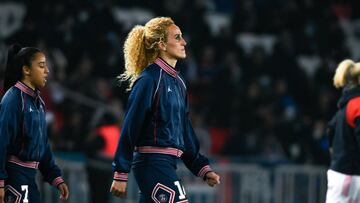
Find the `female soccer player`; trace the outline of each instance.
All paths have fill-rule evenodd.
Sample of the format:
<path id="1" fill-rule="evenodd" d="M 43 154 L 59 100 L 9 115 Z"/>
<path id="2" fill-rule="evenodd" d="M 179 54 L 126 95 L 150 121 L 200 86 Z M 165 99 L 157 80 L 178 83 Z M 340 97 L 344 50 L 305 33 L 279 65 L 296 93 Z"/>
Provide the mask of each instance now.
<path id="1" fill-rule="evenodd" d="M 22 48 L 17 45 L 12 45 L 9 50 L 4 82 L 4 89 L 6 92 L 1 101 L 0 110 L 0 203 L 20 202 L 23 203 L 41 203 L 41 198 L 35 180 L 37 169 L 40 170 L 45 180 L 60 190 L 60 199 L 65 200 L 68 198 L 69 192 L 68 188 L 61 176 L 60 170 L 56 164 L 48 142 L 47 132 L 45 118 L 45 104 L 41 98 L 39 89 L 45 85 L 49 72 L 44 53 L 37 48 L 29 47 Z"/>
<path id="2" fill-rule="evenodd" d="M 331 162 L 331 166 L 327 173 L 328 182 L 328 186 L 326 199 L 326 203 L 339 203 L 360 202 L 360 127 L 360 63 L 356 63 L 351 60 L 345 60 L 340 63 L 336 70 L 333 81 L 335 88 L 343 88 L 343 93 L 338 102 L 338 111 L 329 123 L 327 132 L 330 140 Z"/>
<path id="3" fill-rule="evenodd" d="M 177 60 L 186 58 L 185 47 L 186 43 L 179 28 L 171 18 L 162 17 L 152 19 L 143 26 L 135 26 L 129 33 L 124 45 L 125 71 L 122 75 L 123 80 L 129 80 L 131 89 L 126 114 L 113 165 L 114 179 L 110 190 L 116 196 L 125 197 L 128 174 L 132 165 L 133 171 L 140 190 L 140 197 L 139 202 L 188 202 L 184 188 L 176 173 L 176 162 L 180 157 L 192 173 L 204 179 L 210 187 L 220 183 L 220 177 L 210 168 L 208 159 L 199 153 L 199 144 L 189 118 L 189 110 L 186 86 L 184 81 L 179 74 L 179 70 L 176 66 Z M 135 157 L 132 156 L 135 149 Z"/>

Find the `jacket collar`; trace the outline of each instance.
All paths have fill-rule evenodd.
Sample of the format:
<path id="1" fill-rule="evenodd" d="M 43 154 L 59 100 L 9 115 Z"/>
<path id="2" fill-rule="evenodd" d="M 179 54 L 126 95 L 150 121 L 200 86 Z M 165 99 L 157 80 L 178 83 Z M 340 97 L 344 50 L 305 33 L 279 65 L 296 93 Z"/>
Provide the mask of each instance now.
<path id="1" fill-rule="evenodd" d="M 35 90 L 35 91 L 25 84 L 19 81 L 15 84 L 15 88 L 16 87 L 22 91 L 23 92 L 29 95 L 34 98 L 38 97 L 40 95 L 40 91 L 39 90 Z"/>
<path id="2" fill-rule="evenodd" d="M 343 90 L 342 96 L 341 97 L 338 102 L 338 107 L 341 108 L 347 104 L 349 100 L 350 100 L 355 97 L 359 97 L 360 95 L 360 86 L 356 87 L 350 89 L 345 87 Z"/>
<path id="3" fill-rule="evenodd" d="M 157 58 L 154 63 L 160 66 L 163 70 L 169 74 L 174 77 L 177 77 L 178 73 L 178 71 L 176 71 L 176 69 L 167 63 L 162 59 L 161 58 Z"/>

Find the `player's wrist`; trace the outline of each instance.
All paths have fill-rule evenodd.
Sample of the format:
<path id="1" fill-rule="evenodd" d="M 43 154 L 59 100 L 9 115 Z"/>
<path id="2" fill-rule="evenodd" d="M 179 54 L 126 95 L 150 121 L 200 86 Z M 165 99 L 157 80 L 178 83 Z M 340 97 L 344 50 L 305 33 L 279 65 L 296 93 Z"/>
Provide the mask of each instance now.
<path id="1" fill-rule="evenodd" d="M 113 180 L 125 182 L 127 182 L 128 178 L 128 173 L 114 172 Z"/>
<path id="2" fill-rule="evenodd" d="M 51 182 L 51 185 L 55 186 L 56 187 L 57 187 L 61 184 L 65 182 L 61 176 L 60 176 L 56 178 Z"/>
<path id="3" fill-rule="evenodd" d="M 198 177 L 200 177 L 204 180 L 206 180 L 206 174 L 209 172 L 213 171 L 211 167 L 209 166 L 211 165 L 206 165 L 202 167 L 198 173 Z"/>

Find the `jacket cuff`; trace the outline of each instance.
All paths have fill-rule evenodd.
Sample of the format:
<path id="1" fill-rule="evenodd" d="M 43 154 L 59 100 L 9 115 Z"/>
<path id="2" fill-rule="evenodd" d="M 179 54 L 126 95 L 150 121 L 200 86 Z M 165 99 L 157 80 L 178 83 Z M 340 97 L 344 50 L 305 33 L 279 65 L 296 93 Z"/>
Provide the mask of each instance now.
<path id="1" fill-rule="evenodd" d="M 113 179 L 119 181 L 127 181 L 128 179 L 128 173 L 114 172 L 114 174 Z"/>
<path id="2" fill-rule="evenodd" d="M 201 168 L 197 175 L 197 176 L 202 178 L 203 180 L 205 177 L 206 173 L 213 171 L 210 166 L 211 165 L 205 165 L 205 166 Z"/>
<path id="3" fill-rule="evenodd" d="M 0 188 L 4 188 L 5 184 L 4 185 L 4 180 L 0 180 Z"/>
<path id="4" fill-rule="evenodd" d="M 56 178 L 51 182 L 51 186 L 52 185 L 56 187 L 62 183 L 64 183 L 65 182 L 61 176 L 60 176 Z"/>

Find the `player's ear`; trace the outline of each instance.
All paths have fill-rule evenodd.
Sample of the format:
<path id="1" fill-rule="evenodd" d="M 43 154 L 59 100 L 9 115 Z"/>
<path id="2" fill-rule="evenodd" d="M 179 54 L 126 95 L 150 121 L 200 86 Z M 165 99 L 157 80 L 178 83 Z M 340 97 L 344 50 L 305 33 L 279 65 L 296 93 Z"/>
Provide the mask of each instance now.
<path id="1" fill-rule="evenodd" d="M 24 65 L 22 68 L 23 75 L 25 76 L 29 76 L 31 72 L 31 68 L 28 66 Z"/>
<path id="2" fill-rule="evenodd" d="M 166 44 L 162 41 L 160 41 L 158 45 L 161 52 L 162 51 L 166 51 Z"/>

